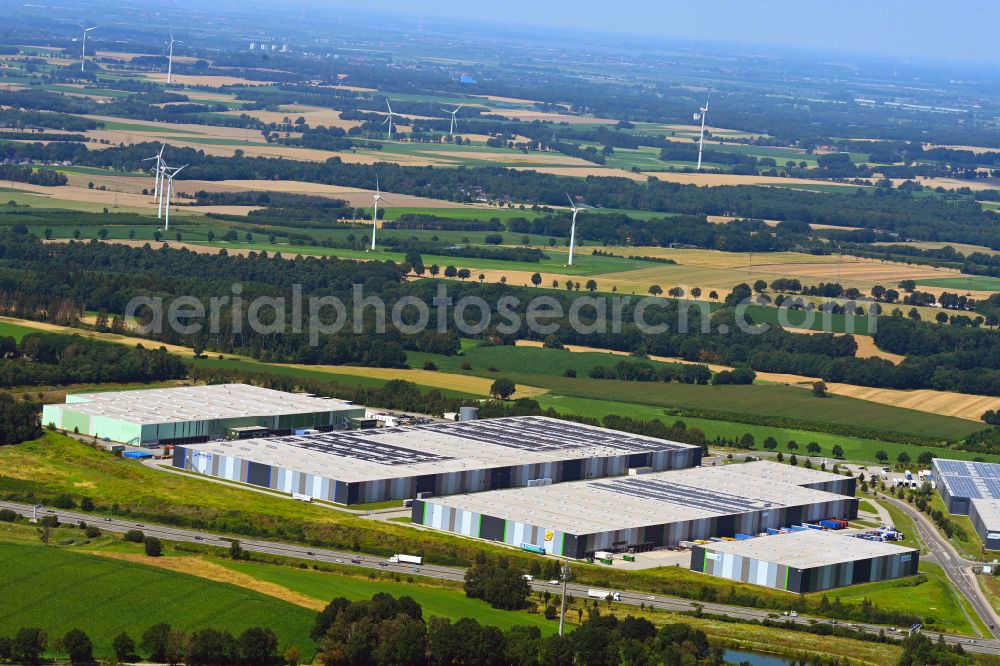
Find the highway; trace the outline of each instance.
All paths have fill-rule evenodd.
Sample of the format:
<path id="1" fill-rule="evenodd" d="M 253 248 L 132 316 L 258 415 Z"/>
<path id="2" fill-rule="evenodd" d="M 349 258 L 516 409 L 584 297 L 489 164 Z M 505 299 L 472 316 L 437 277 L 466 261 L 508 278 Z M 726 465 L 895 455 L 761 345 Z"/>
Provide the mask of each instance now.
<path id="1" fill-rule="evenodd" d="M 63 523 L 75 524 L 82 521 L 110 532 L 123 533 L 134 529 L 166 541 L 198 543 L 227 549 L 233 540 L 238 540 L 244 550 L 307 560 L 367 568 L 455 581 L 464 581 L 465 569 L 432 565 L 392 564 L 381 558 L 319 548 L 237 537 L 229 537 L 206 532 L 169 527 L 137 521 L 49 508 L 37 508 L 37 516 L 54 515 Z M 702 612 L 745 620 L 764 620 L 774 615 L 773 611 L 756 609 L 620 590 L 620 603 L 636 606 L 643 605 L 671 611 L 690 612 L 701 608 Z M 971 652 L 1000 655 L 1000 641 L 944 634 L 944 640 L 951 644 L 957 644 Z M 10 509 L 30 519 L 36 510 L 31 505 L 0 501 L 0 508 Z M 891 636 L 889 628 L 877 625 L 848 623 L 844 622 L 844 626 L 874 634 L 884 631 Z M 796 623 L 834 623 L 821 618 L 780 616 L 780 620 Z M 561 587 L 545 581 L 535 580 L 530 583 L 535 591 L 547 590 L 557 595 Z M 587 597 L 588 586 L 570 583 L 566 589 L 576 597 Z M 896 636 L 903 637 L 905 633 L 897 632 Z"/>
<path id="2" fill-rule="evenodd" d="M 940 565 L 956 590 L 963 595 L 990 631 L 994 638 L 1000 636 L 997 627 L 1000 623 L 992 607 L 983 595 L 972 569 L 978 564 L 960 556 L 956 550 L 938 531 L 925 515 L 905 502 L 883 494 L 878 501 L 887 501 L 907 514 L 913 521 L 920 539 L 927 547 L 935 562 Z"/>

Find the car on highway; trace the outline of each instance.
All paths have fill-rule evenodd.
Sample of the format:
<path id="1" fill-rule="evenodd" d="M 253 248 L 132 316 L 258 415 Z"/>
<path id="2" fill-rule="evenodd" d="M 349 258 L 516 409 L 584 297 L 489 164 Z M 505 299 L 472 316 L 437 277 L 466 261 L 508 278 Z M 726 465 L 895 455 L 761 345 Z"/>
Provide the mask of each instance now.
<path id="1" fill-rule="evenodd" d="M 339 564 L 343 564 L 344 562 L 342 559 L 338 558 L 334 561 Z"/>
<path id="2" fill-rule="evenodd" d="M 548 583 L 550 585 L 558 585 L 561 583 L 557 580 L 549 580 Z"/>
<path id="3" fill-rule="evenodd" d="M 420 569 L 417 567 L 413 567 L 411 571 L 414 573 L 419 573 Z"/>
<path id="4" fill-rule="evenodd" d="M 350 560 L 352 564 L 360 564 L 362 563 L 362 559 L 358 558 L 353 558 Z"/>
<path id="5" fill-rule="evenodd" d="M 378 563 L 380 567 L 384 567 L 388 566 L 389 563 L 386 561 L 382 561 Z"/>

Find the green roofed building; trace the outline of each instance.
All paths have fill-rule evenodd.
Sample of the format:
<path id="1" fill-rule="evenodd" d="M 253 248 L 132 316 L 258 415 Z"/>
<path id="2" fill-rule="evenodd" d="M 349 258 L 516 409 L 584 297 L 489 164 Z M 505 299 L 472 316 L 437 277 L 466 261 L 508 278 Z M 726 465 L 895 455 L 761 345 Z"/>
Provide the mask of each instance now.
<path id="1" fill-rule="evenodd" d="M 213 385 L 68 395 L 64 404 L 43 406 L 42 425 L 132 445 L 190 444 L 228 437 L 235 428 L 264 427 L 275 435 L 290 435 L 301 429 L 329 430 L 346 426 L 351 418 L 364 417 L 365 409 L 347 402 L 304 394 L 290 393 L 242 384 Z"/>

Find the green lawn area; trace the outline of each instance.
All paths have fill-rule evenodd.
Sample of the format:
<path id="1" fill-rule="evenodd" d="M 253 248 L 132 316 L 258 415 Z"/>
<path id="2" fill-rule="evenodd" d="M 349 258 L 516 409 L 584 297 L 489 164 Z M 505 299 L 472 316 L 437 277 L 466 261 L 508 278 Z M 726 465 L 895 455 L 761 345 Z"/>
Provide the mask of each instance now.
<path id="1" fill-rule="evenodd" d="M 26 334 L 39 331 L 38 330 L 16 324 L 0 321 L 0 337 L 6 336 L 15 338 L 15 340 L 20 341 Z"/>
<path id="2" fill-rule="evenodd" d="M 918 280 L 918 286 L 927 286 L 953 289 L 960 293 L 966 290 L 1000 291 L 1000 278 L 987 276 L 974 276 L 970 275 L 965 277 L 945 278 Z"/>
<path id="3" fill-rule="evenodd" d="M 842 603 L 859 604 L 866 598 L 882 608 L 923 616 L 926 621 L 925 630 L 939 631 L 967 635 L 978 635 L 969 619 L 971 617 L 984 636 L 988 633 L 964 599 L 953 589 L 939 565 L 927 562 L 920 562 L 919 571 L 927 577 L 926 582 L 914 583 L 918 579 L 908 578 L 891 581 L 863 584 L 806 596 L 814 600 L 825 594 L 831 602 L 839 598 Z"/>
<path id="4" fill-rule="evenodd" d="M 869 513 L 879 513 L 873 503 L 867 500 L 859 500 L 859 511 L 863 511 Z"/>
<path id="5" fill-rule="evenodd" d="M 11 636 L 22 627 L 35 626 L 45 629 L 51 640 L 62 637 L 71 628 L 83 629 L 95 643 L 95 657 L 112 658 L 111 642 L 118 633 L 126 630 L 137 641 L 148 627 L 161 621 L 188 632 L 209 627 L 238 633 L 252 626 L 268 626 L 277 634 L 282 648 L 297 644 L 305 656 L 312 655 L 313 643 L 309 635 L 315 616 L 313 611 L 246 589 L 130 562 L 109 559 L 56 547 L 0 541 L 0 596 L 5 601 L 0 607 L 0 635 Z"/>
<path id="6" fill-rule="evenodd" d="M 193 131 L 186 129 L 181 129 L 166 127 L 159 125 L 152 125 L 120 121 L 102 121 L 104 125 L 105 129 L 112 130 L 152 132 L 167 134 L 183 134 L 187 135 L 202 134 L 206 134 L 203 132 Z"/>
<path id="7" fill-rule="evenodd" d="M 872 335 L 874 323 L 868 316 L 859 317 L 840 314 L 814 312 L 810 313 L 800 310 L 785 309 L 781 311 L 784 322 L 779 322 L 779 309 L 775 307 L 752 305 L 747 308 L 747 312 L 751 320 L 755 323 L 776 326 L 780 324 L 796 328 L 803 328 L 833 333 L 855 333 L 863 335 Z"/>
<path id="8" fill-rule="evenodd" d="M 450 589 L 381 580 L 376 581 L 360 578 L 342 576 L 335 574 L 253 562 L 234 562 L 230 560 L 219 560 L 220 564 L 258 579 L 277 584 L 310 597 L 326 601 L 338 597 L 345 597 L 351 600 L 366 599 L 379 592 L 385 592 L 395 596 L 409 595 L 423 607 L 425 617 L 434 616 L 446 617 L 454 620 L 463 617 L 472 617 L 482 623 L 496 626 L 505 630 L 516 625 L 530 625 L 539 627 L 543 634 L 551 634 L 557 630 L 557 623 L 544 619 L 543 615 L 494 609 L 484 602 L 467 598 L 461 589 Z"/>

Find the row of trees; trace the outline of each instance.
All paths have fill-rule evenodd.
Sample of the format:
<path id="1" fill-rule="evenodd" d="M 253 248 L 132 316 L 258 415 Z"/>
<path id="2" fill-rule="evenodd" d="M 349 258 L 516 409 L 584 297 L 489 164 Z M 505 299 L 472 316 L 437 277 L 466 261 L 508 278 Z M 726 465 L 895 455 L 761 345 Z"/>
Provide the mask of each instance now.
<path id="1" fill-rule="evenodd" d="M 396 598 L 380 592 L 369 600 L 352 602 L 344 598 L 333 599 L 319 615 L 313 635 L 321 644 L 317 661 L 325 666 L 408 666 L 474 664 L 478 666 L 617 666 L 621 664 L 659 664 L 696 666 L 722 664 L 723 650 L 711 645 L 704 633 L 684 624 L 667 624 L 658 628 L 647 619 L 629 616 L 620 620 L 613 615 L 602 615 L 596 607 L 590 609 L 586 620 L 565 636 L 555 635 L 543 638 L 539 629 L 532 626 L 515 626 L 505 631 L 465 618 L 454 621 L 437 617 L 425 619 L 421 607 L 409 597 Z"/>

